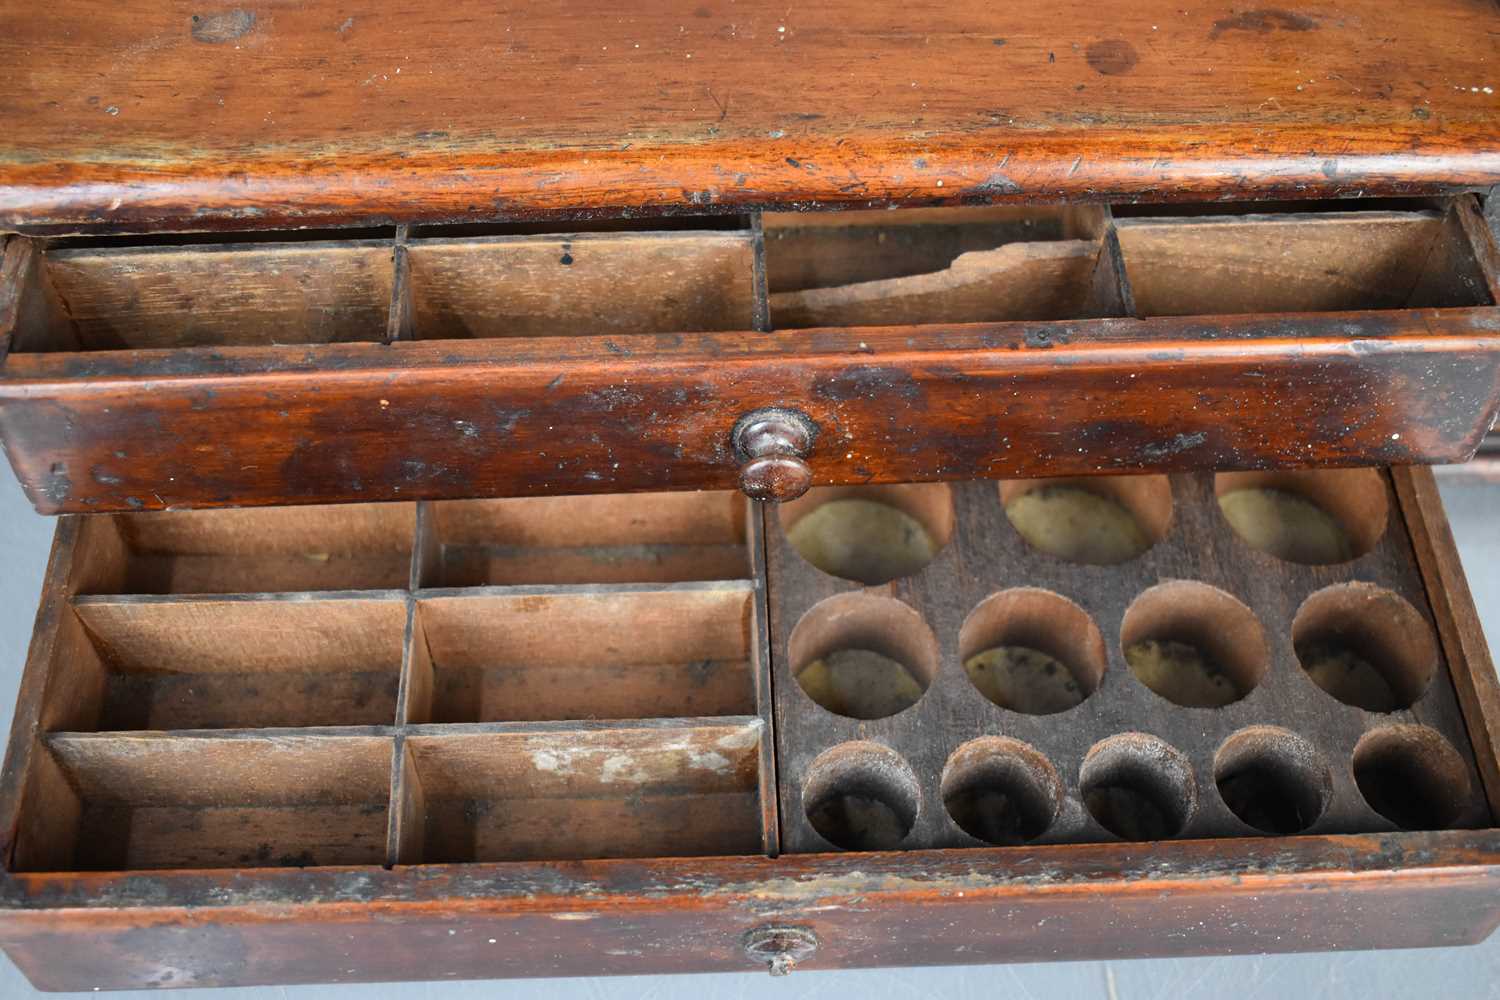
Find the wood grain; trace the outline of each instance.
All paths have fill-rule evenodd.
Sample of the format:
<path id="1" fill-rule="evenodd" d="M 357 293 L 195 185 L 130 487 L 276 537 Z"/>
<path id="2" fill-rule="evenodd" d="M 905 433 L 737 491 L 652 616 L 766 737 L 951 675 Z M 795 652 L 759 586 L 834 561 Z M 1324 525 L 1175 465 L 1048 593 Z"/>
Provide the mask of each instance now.
<path id="1" fill-rule="evenodd" d="M 681 492 L 643 496 L 615 494 L 439 502 L 428 505 L 433 522 L 432 539 L 440 551 L 425 564 L 420 586 L 432 587 L 535 584 L 652 583 L 743 578 L 749 570 L 745 541 L 745 499 L 737 492 Z"/>
<path id="2" fill-rule="evenodd" d="M 328 343 L 380 339 L 389 309 L 393 279 L 392 250 L 390 243 L 328 243 L 56 250 L 45 255 L 46 277 L 64 304 L 83 350 L 135 349 L 262 344 Z M 44 342 L 34 337 L 26 349 L 74 349 L 67 328 Z"/>
<path id="3" fill-rule="evenodd" d="M 1084 241 L 1062 241 L 1051 243 L 1016 243 L 989 250 L 968 251 L 957 256 L 948 267 L 923 274 L 771 294 L 771 322 L 778 328 L 890 325 L 921 323 L 961 323 L 1015 320 L 1047 320 L 1075 316 L 1081 308 L 1098 255 L 1098 246 Z"/>
<path id="4" fill-rule="evenodd" d="M 747 583 L 685 584 L 671 589 L 628 586 L 509 588 L 419 598 L 418 612 L 433 673 L 431 721 L 449 723 L 509 720 L 610 719 L 749 714 L 754 711 L 754 685 L 749 658 L 752 589 Z"/>
<path id="5" fill-rule="evenodd" d="M 408 245 L 413 336 L 422 339 L 443 339 L 631 334 L 748 329 L 752 326 L 752 243 L 748 234 L 663 233 L 659 234 L 589 234 L 456 240 L 416 240 Z"/>
<path id="6" fill-rule="evenodd" d="M 1421 468 L 1393 469 L 1393 483 L 1398 494 L 1416 558 L 1430 593 L 1440 641 L 1448 660 L 1465 664 L 1466 668 L 1454 673 L 1454 686 L 1463 711 L 1492 815 L 1500 818 L 1500 716 L 1500 684 L 1443 507 L 1432 470 Z"/>
<path id="7" fill-rule="evenodd" d="M 478 219 L 572 210 L 724 210 L 737 206 L 1074 198 L 1358 195 L 1490 186 L 1500 180 L 1492 35 L 1500 15 L 1489 2 L 1433 0 L 1394 8 L 1383 0 L 1342 0 L 1332 7 L 1299 2 L 1267 12 L 1172 0 L 999 6 L 978 1 L 908 4 L 839 2 L 796 11 L 762 0 L 688 10 L 658 1 L 623 11 L 605 2 L 506 9 L 472 0 L 442 6 L 387 0 L 353 13 L 326 3 L 245 7 L 239 17 L 182 3 L 115 3 L 107 11 L 73 0 L 37 19 L 18 6 L 0 19 L 0 108 L 9 124 L 0 146 L 0 226 L 145 228 Z"/>
<path id="8" fill-rule="evenodd" d="M 636 861 L 481 864 L 408 869 L 9 875 L 0 880 L 0 939 L 28 978 L 51 989 L 88 991 L 95 986 L 228 985 L 395 981 L 436 965 L 462 978 L 765 970 L 742 951 L 743 936 L 757 927 L 790 925 L 814 930 L 820 944 L 807 969 L 1080 959 L 1313 951 L 1471 944 L 1487 935 L 1496 921 L 1494 861 L 1500 844 L 1492 831 L 1238 840 L 1227 855 L 1224 841 L 1143 845 L 1123 854 L 1115 845 L 1037 847 L 903 855 L 685 859 L 669 867 Z"/>
<path id="9" fill-rule="evenodd" d="M 46 749 L 63 769 L 81 804 L 75 828 L 49 831 L 60 843 L 41 855 L 30 838 L 50 835 L 47 826 L 32 826 L 23 831 L 19 856 L 78 869 L 252 867 L 262 865 L 377 864 L 384 860 L 391 741 L 377 737 L 325 737 L 303 734 L 269 737 L 227 733 L 217 738 L 178 735 L 132 736 L 61 734 L 48 738 Z"/>
<path id="10" fill-rule="evenodd" d="M 761 846 L 757 773 L 762 730 L 760 720 L 743 718 L 619 727 L 597 726 L 585 730 L 539 726 L 519 730 L 496 726 L 487 731 L 413 734 L 406 740 L 422 784 L 426 813 L 425 859 L 431 862 L 584 858 L 715 855 L 756 852 Z"/>
<path id="11" fill-rule="evenodd" d="M 1163 316 L 1401 308 L 1411 300 L 1424 266 L 1442 237 L 1445 222 L 1439 213 L 1372 212 L 1301 216 L 1255 216 L 1123 220 L 1118 229 L 1125 264 L 1141 315 Z M 1421 302 L 1423 306 L 1486 304 L 1487 298 Z"/>
<path id="12" fill-rule="evenodd" d="M 1227 468 L 1460 461 L 1472 454 L 1500 402 L 1500 337 L 1492 309 L 1435 310 L 819 330 L 660 336 L 623 344 L 606 337 L 327 346 L 318 349 L 245 348 L 235 352 L 106 352 L 83 355 L 12 355 L 0 391 L 0 428 L 13 466 L 33 503 L 43 512 L 371 500 L 735 488 L 740 468 L 729 439 L 739 417 L 765 406 L 797 407 L 820 429 L 809 460 L 816 484 Z M 133 444 L 167 440 L 167 451 Z"/>
<path id="13" fill-rule="evenodd" d="M 306 599 L 304 594 L 285 600 L 80 598 L 73 608 L 93 639 L 90 654 L 106 682 L 92 716 L 80 708 L 68 714 L 68 728 L 124 730 L 395 724 L 406 607 L 402 599 Z M 60 669 L 79 669 L 64 661 Z"/>
<path id="14" fill-rule="evenodd" d="M 400 588 L 408 582 L 416 505 L 400 503 L 303 507 L 283 510 L 232 509 L 196 512 L 178 511 L 165 516 L 150 511 L 111 519 L 125 551 L 119 556 L 119 572 L 79 581 L 81 593 L 195 594 Z"/>

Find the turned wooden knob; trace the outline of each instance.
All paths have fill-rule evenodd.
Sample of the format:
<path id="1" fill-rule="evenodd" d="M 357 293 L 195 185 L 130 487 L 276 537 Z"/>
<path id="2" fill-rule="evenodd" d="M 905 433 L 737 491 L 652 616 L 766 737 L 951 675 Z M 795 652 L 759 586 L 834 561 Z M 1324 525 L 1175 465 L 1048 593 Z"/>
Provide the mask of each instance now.
<path id="1" fill-rule="evenodd" d="M 741 490 L 752 499 L 778 502 L 792 500 L 804 494 L 812 484 L 812 469 L 804 459 L 811 449 L 815 431 L 809 419 L 796 411 L 768 408 L 749 413 L 738 422 L 733 433 L 734 450 L 741 463 L 739 481 Z"/>

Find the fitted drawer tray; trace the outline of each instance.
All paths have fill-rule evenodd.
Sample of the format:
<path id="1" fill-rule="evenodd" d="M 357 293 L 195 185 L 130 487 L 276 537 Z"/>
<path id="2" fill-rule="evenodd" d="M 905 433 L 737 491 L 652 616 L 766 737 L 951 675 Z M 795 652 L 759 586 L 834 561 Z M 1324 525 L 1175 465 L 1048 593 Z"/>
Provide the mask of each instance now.
<path id="1" fill-rule="evenodd" d="M 1496 681 L 1429 471 L 1354 469 L 830 487 L 776 509 L 714 491 L 72 516 L 60 521 L 0 791 L 0 943 L 37 986 L 64 989 L 636 973 L 694 970 L 923 964 L 1457 944 L 1484 938 L 1500 917 Z"/>
<path id="2" fill-rule="evenodd" d="M 731 437 L 741 418 L 768 407 L 798 412 L 812 429 L 806 459 L 817 485 L 1083 474 L 1458 462 L 1472 455 L 1500 402 L 1500 257 L 1473 197 L 1411 201 L 1173 206 L 978 206 L 673 218 L 247 234 L 229 242 L 202 237 L 10 238 L 0 275 L 0 439 L 33 504 L 49 513 L 734 488 L 742 460 Z"/>

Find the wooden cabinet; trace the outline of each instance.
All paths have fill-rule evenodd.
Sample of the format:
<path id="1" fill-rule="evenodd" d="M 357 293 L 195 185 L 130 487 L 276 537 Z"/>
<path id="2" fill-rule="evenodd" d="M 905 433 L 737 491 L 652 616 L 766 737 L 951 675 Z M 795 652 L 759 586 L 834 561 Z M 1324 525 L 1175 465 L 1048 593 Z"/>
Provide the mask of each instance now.
<path id="1" fill-rule="evenodd" d="M 1432 945 L 1479 941 L 1500 921 L 1500 691 L 1428 470 L 1473 456 L 1500 407 L 1498 8 L 1461 0 L 1356 0 L 1249 11 L 1163 1 L 774 5 L 379 3 L 354 13 L 319 1 L 210 11 L 171 4 L 58 2 L 46 19 L 13 4 L 0 26 L 0 443 L 36 509 L 61 516 L 0 787 L 0 943 L 37 986 L 61 989 L 833 967 Z"/>

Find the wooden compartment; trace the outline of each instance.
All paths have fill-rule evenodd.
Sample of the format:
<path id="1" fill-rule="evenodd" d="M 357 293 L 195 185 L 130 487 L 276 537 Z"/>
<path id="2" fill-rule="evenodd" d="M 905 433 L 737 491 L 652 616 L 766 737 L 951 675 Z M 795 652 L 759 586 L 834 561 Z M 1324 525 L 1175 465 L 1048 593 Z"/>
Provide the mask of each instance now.
<path id="1" fill-rule="evenodd" d="M 36 814 L 15 839 L 14 871 L 103 871 L 199 868 L 309 867 L 319 865 L 378 865 L 386 856 L 389 778 L 394 744 L 389 737 L 226 733 L 216 736 L 55 734 L 45 739 L 29 791 Z"/>
<path id="2" fill-rule="evenodd" d="M 17 330 L 10 349 L 21 352 L 94 351 L 238 346 L 318 344 L 383 340 L 393 286 L 392 244 L 388 239 L 292 242 L 186 243 L 152 246 L 62 244 L 41 254 L 34 286 L 50 307 Z"/>
<path id="3" fill-rule="evenodd" d="M 49 730 L 160 730 L 371 725 L 394 725 L 408 607 L 400 594 L 334 597 L 298 594 L 262 598 L 245 596 L 176 598 L 83 596 L 74 598 L 63 633 L 67 644 L 60 652 L 44 727 Z"/>
<path id="4" fill-rule="evenodd" d="M 238 509 L 122 515 L 90 519 L 86 524 L 94 557 L 75 582 L 78 592 L 86 594 L 219 594 L 295 591 L 375 590 L 406 587 L 410 570 L 417 512 L 415 504 L 368 504 L 266 509 Z"/>
<path id="5" fill-rule="evenodd" d="M 1141 316 L 1172 316 L 1472 307 L 1494 305 L 1493 295 L 1454 207 L 1420 210 L 1388 210 L 1125 218 L 1117 223 L 1124 264 Z"/>
<path id="6" fill-rule="evenodd" d="M 754 239 L 750 232 L 673 232 L 583 233 L 412 240 L 407 247 L 410 275 L 411 328 L 418 339 L 453 339 L 642 334 L 751 329 L 754 309 Z"/>
<path id="7" fill-rule="evenodd" d="M 422 585 L 428 587 L 534 584 L 609 583 L 660 583 L 743 578 L 750 570 L 745 527 L 746 503 L 738 492 L 685 492 L 677 493 L 524 498 L 441 502 L 429 505 L 424 523 Z"/>
<path id="8" fill-rule="evenodd" d="M 987 206 L 983 207 L 805 213 L 767 213 L 764 217 L 766 272 L 772 325 L 781 328 L 1058 319 L 1127 314 L 1115 269 L 1116 256 L 1108 228 L 1108 209 Z"/>
<path id="9" fill-rule="evenodd" d="M 701 969 L 748 969 L 792 957 L 814 966 L 941 962 L 1463 943 L 1485 937 L 1497 920 L 1500 694 L 1427 471 L 1398 469 L 828 487 L 743 521 L 747 576 L 723 581 L 416 587 L 433 566 L 437 505 L 417 504 L 410 590 L 224 596 L 74 594 L 121 526 L 105 519 L 63 519 L 0 790 L 0 942 L 37 981 L 76 987 L 84 980 L 65 956 L 83 953 L 92 985 L 158 985 L 165 964 L 178 984 L 397 979 L 436 961 L 464 976 L 658 971 L 682 966 L 656 945 L 679 941 Z M 159 724 L 194 725 L 190 713 L 228 704 L 227 725 L 265 725 L 252 693 L 289 653 L 371 661 L 376 633 L 402 641 L 395 724 L 329 730 L 311 713 L 294 728 L 86 732 L 136 704 L 109 687 L 112 649 L 154 663 L 185 656 L 208 668 L 235 649 L 259 655 L 237 702 L 216 678 Z M 252 974 L 224 959 L 249 947 L 261 956 Z M 1174 643 L 1216 661 L 1197 673 Z M 332 703 L 294 682 L 289 693 L 327 709 Z M 649 539 L 661 519 L 635 525 Z"/>
<path id="10" fill-rule="evenodd" d="M 1452 660 L 1441 650 L 1421 568 L 1389 477 L 1377 470 L 985 482 L 820 492 L 768 513 L 768 563 L 783 841 L 786 851 L 922 849 L 972 846 L 1368 833 L 1396 829 L 1488 828 L 1494 823 L 1479 768 L 1491 750 L 1472 743 Z M 894 560 L 905 572 L 869 577 L 815 559 L 826 551 L 805 530 L 809 524 L 850 551 L 909 554 L 918 535 L 926 561 Z"/>
<path id="11" fill-rule="evenodd" d="M 420 728 L 407 737 L 406 801 L 416 830 L 404 862 L 482 862 L 587 858 L 687 857 L 758 853 L 764 850 L 759 783 L 759 758 L 764 725 L 754 717 L 595 725 L 563 728 L 544 726 L 458 728 L 445 732 Z"/>
<path id="12" fill-rule="evenodd" d="M 407 721 L 447 723 L 752 715 L 757 711 L 754 660 L 754 586 L 749 580 L 658 588 L 646 586 L 513 587 L 421 596 L 417 604 L 413 673 L 408 689 Z"/>
<path id="13" fill-rule="evenodd" d="M 1495 333 L 1500 257 L 1473 196 L 1349 209 L 1338 204 L 1272 205 L 1266 213 L 1192 217 L 1158 206 L 1056 208 L 988 205 L 731 217 L 728 229 L 704 219 L 512 222 L 504 232 L 397 227 L 388 245 L 393 275 L 384 325 L 359 342 L 329 343 L 304 330 L 288 341 L 133 350 L 24 350 L 36 329 L 70 328 L 67 310 L 46 281 L 47 241 L 12 237 L 0 258 L 0 435 L 27 496 L 43 512 L 101 513 L 209 507 L 732 490 L 744 461 L 732 438 L 742 419 L 767 407 L 797 411 L 816 429 L 807 459 L 820 485 L 1252 468 L 1449 463 L 1471 455 L 1500 405 L 1500 334 Z"/>

